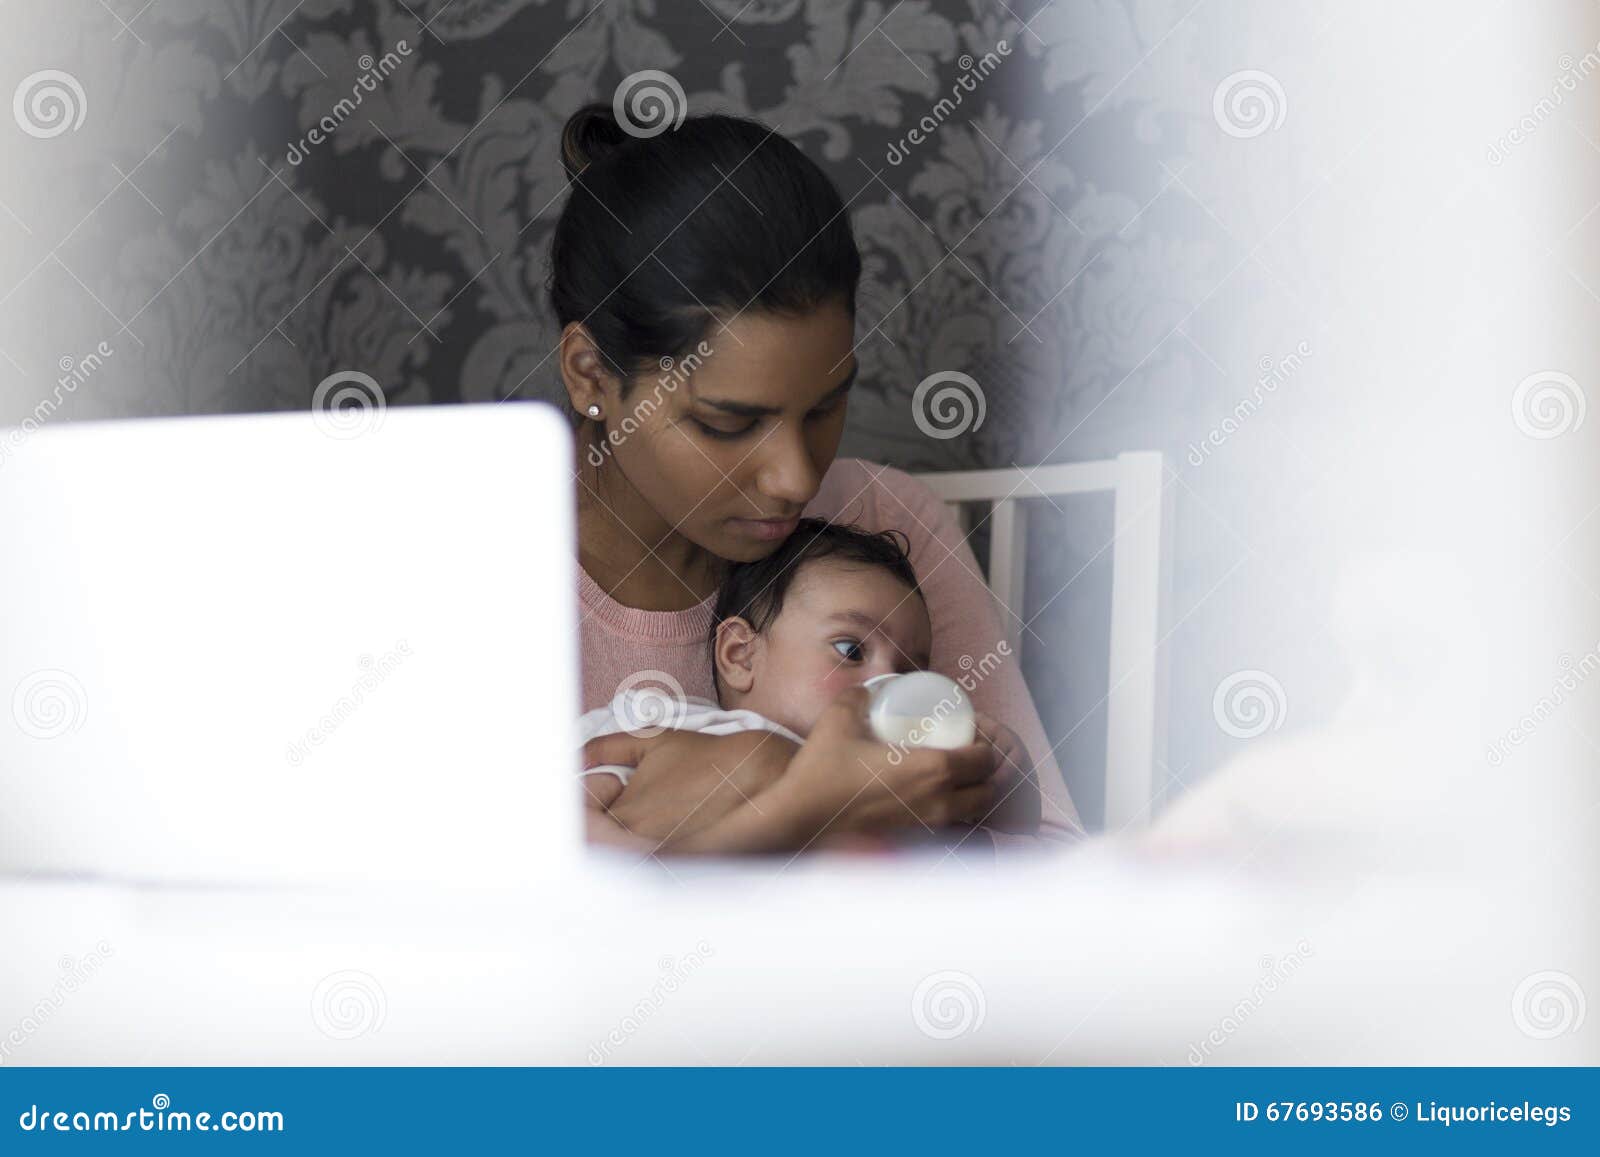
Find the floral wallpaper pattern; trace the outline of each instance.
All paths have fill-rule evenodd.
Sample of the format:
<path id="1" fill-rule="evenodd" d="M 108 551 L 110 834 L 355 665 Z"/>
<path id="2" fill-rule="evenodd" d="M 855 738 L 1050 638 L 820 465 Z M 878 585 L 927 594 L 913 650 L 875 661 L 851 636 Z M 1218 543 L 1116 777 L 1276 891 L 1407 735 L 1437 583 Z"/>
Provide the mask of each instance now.
<path id="1" fill-rule="evenodd" d="M 1142 198 L 1055 143 L 1084 114 L 1127 121 L 1127 148 L 1159 149 L 1160 123 L 1141 84 L 1114 81 L 1179 15 L 1176 2 L 1057 4 L 1018 6 L 991 0 L 603 0 L 159 0 L 134 18 L 119 38 L 114 13 L 85 11 L 78 45 L 95 110 L 115 117 L 100 139 L 173 199 L 119 197 L 92 221 L 118 251 L 95 292 L 138 339 L 149 392 L 98 398 L 105 412 L 135 414 L 304 407 L 321 377 L 356 363 L 380 381 L 391 403 L 493 400 L 551 394 L 553 325 L 542 297 L 547 242 L 566 187 L 557 154 L 563 118 L 640 70 L 662 70 L 683 85 L 690 110 L 735 110 L 779 127 L 827 167 L 847 199 L 867 258 L 860 332 L 864 366 L 850 449 L 930 466 L 1036 460 L 1053 449 L 1045 439 L 1136 365 L 1203 256 L 1177 238 L 1128 225 Z M 987 416 L 970 438 L 931 440 L 906 421 L 915 384 L 938 370 L 967 371 L 984 387 Z M 887 161 L 891 147 L 948 95 L 962 103 L 923 140 Z M 318 123 L 336 125 L 318 145 L 305 140 Z M 997 67 L 973 82 L 985 53 Z"/>

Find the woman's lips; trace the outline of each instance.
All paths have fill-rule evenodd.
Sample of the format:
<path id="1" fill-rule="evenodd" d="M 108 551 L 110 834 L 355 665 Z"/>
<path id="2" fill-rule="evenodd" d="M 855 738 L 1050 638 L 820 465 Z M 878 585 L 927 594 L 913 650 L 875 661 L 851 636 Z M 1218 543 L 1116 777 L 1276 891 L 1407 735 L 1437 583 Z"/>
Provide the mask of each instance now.
<path id="1" fill-rule="evenodd" d="M 791 518 L 778 520 L 735 518 L 729 520 L 729 524 L 737 533 L 763 541 L 781 540 L 787 538 L 796 527 L 799 518 Z"/>

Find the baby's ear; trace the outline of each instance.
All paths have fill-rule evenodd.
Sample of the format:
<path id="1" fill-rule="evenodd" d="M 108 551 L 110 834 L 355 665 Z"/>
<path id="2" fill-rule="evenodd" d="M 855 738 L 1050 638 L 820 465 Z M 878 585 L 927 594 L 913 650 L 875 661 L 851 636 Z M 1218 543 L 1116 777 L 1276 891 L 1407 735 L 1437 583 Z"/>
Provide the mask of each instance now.
<path id="1" fill-rule="evenodd" d="M 754 667 L 760 638 L 745 618 L 734 616 L 722 621 L 717 628 L 713 653 L 718 678 L 722 687 L 728 691 L 740 694 L 749 693 L 754 683 Z"/>

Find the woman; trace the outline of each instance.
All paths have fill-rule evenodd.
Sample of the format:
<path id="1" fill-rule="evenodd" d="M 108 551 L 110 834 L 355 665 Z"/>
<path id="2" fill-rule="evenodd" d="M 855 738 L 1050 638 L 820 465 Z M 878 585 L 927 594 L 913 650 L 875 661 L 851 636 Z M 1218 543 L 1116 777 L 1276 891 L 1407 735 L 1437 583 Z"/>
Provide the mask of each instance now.
<path id="1" fill-rule="evenodd" d="M 583 710 L 604 706 L 624 682 L 641 678 L 714 698 L 706 641 L 720 572 L 728 562 L 763 558 L 777 548 L 803 514 L 905 532 L 933 625 L 932 667 L 956 678 L 1006 646 L 996 606 L 953 519 L 935 495 L 901 471 L 836 457 L 857 362 L 852 348 L 860 258 L 840 196 L 822 171 L 782 136 L 752 121 L 726 116 L 692 116 L 671 132 L 639 139 L 624 132 L 605 105 L 576 112 L 563 129 L 563 159 L 572 188 L 552 239 L 549 291 L 562 331 L 558 365 L 576 423 Z M 960 750 L 892 753 L 866 730 L 860 688 L 842 695 L 801 746 L 763 732 L 717 737 L 670 731 L 652 737 L 606 736 L 585 747 L 586 762 L 635 765 L 628 788 L 608 812 L 591 810 L 592 838 L 683 851 L 781 851 L 856 835 L 978 821 L 996 804 L 994 773 L 1004 720 L 1019 731 L 1009 741 L 1031 754 L 1044 795 L 1041 837 L 1069 837 L 1081 830 L 1014 658 L 1000 660 L 971 692 L 987 740 Z"/>

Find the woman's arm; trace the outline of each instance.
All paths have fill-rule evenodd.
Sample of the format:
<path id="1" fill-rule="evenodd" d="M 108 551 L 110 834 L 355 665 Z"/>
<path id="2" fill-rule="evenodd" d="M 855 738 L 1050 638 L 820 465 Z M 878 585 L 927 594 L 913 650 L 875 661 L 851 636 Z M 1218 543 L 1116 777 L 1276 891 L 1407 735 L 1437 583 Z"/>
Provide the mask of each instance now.
<path id="1" fill-rule="evenodd" d="M 585 746 L 586 764 L 631 764 L 637 768 L 622 796 L 606 815 L 614 830 L 590 815 L 590 834 L 593 841 L 643 850 L 685 853 L 799 852 L 830 836 L 977 821 L 994 805 L 996 751 L 985 742 L 949 751 L 917 750 L 897 753 L 871 735 L 865 720 L 866 691 L 853 687 L 834 700 L 801 747 L 767 732 L 714 736 L 672 730 L 647 739 L 623 734 L 600 737 Z M 759 741 L 771 735 L 771 748 Z"/>
<path id="2" fill-rule="evenodd" d="M 585 746 L 585 763 L 619 763 L 636 768 L 622 794 L 607 804 L 608 813 L 624 830 L 665 847 L 680 843 L 713 824 L 775 782 L 787 768 L 799 745 L 773 731 L 755 730 L 720 736 L 674 729 L 648 739 L 621 733 L 596 739 Z"/>

